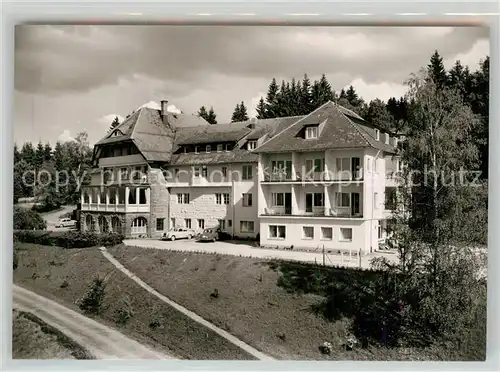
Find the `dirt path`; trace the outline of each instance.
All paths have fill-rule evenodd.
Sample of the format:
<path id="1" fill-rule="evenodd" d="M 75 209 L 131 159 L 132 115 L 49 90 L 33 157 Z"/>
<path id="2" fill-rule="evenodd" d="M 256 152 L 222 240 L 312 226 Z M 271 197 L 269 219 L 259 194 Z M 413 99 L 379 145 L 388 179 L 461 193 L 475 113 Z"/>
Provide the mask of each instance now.
<path id="1" fill-rule="evenodd" d="M 171 356 L 165 355 L 150 349 L 139 343 L 130 339 L 119 332 L 107 326 L 101 324 L 53 301 L 38 295 L 17 285 L 13 285 L 13 307 L 21 310 L 33 313 L 48 324 L 58 329 L 84 348 L 93 356 L 98 359 L 173 359 Z"/>

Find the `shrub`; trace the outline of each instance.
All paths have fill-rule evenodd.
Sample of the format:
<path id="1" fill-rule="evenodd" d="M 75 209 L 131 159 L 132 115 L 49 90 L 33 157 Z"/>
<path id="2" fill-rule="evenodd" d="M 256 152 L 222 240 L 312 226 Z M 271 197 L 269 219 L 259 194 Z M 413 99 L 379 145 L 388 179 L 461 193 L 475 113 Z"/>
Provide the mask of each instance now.
<path id="1" fill-rule="evenodd" d="M 95 315 L 101 312 L 104 300 L 106 284 L 104 280 L 96 276 L 93 281 L 91 286 L 87 292 L 84 298 L 79 302 L 79 308 L 86 313 Z"/>
<path id="2" fill-rule="evenodd" d="M 116 319 L 116 323 L 121 326 L 127 325 L 126 324 L 133 315 L 132 304 L 131 306 L 130 300 L 128 296 L 124 296 L 120 301 L 119 307 L 118 308 L 115 313 Z"/>
<path id="3" fill-rule="evenodd" d="M 25 210 L 15 206 L 13 216 L 13 224 L 14 230 L 46 230 L 46 221 L 36 212 L 32 210 Z"/>
<path id="4" fill-rule="evenodd" d="M 52 246 L 58 246 L 69 249 L 72 248 L 84 248 L 102 245 L 107 247 L 120 244 L 124 238 L 123 234 L 109 233 L 98 234 L 90 232 L 69 231 L 65 232 L 51 232 L 38 230 L 21 230 L 14 232 L 14 240 L 17 241 L 36 244 Z"/>

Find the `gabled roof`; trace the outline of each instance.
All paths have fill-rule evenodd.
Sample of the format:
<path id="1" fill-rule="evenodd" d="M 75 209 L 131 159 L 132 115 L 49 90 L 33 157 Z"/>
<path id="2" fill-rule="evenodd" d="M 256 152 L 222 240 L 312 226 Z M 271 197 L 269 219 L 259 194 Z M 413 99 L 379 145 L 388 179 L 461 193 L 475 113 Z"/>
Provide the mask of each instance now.
<path id="1" fill-rule="evenodd" d="M 395 152 L 394 146 L 387 145 L 382 141 L 376 141 L 374 134 L 374 130 L 370 124 L 363 120 L 360 116 L 349 110 L 330 101 L 329 101 L 308 115 L 298 120 L 265 142 L 254 151 L 257 153 L 273 153 L 295 151 L 307 152 L 308 151 L 323 151 L 328 149 L 357 148 L 363 148 L 370 147 L 382 150 L 388 152 Z M 320 124 L 324 122 L 321 132 L 316 139 L 305 139 L 296 135 L 306 126 L 313 124 Z"/>
<path id="2" fill-rule="evenodd" d="M 215 125 L 202 126 L 194 128 L 193 127 L 185 128 L 179 128 L 176 132 L 176 137 L 175 142 L 177 146 L 181 145 L 196 144 L 220 142 L 220 143 L 227 142 L 235 142 L 239 140 L 248 133 L 250 132 L 250 129 L 242 126 L 223 124 L 213 124 Z"/>

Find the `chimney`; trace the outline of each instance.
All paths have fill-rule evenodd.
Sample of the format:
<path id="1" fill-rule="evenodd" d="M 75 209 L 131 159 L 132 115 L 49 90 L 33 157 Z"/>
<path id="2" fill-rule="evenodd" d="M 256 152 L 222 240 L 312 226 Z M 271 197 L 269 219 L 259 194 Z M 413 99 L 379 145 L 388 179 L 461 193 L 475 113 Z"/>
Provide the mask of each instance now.
<path id="1" fill-rule="evenodd" d="M 161 113 L 162 119 L 164 116 L 165 118 L 167 114 L 167 110 L 168 100 L 162 100 L 160 101 L 161 103 Z"/>

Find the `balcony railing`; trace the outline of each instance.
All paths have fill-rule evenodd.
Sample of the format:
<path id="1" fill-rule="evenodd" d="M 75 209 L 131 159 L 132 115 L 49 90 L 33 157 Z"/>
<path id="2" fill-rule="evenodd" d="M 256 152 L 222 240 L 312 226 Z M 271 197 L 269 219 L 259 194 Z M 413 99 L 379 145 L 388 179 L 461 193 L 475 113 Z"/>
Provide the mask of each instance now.
<path id="1" fill-rule="evenodd" d="M 265 208 L 263 216 L 283 216 L 306 217 L 316 217 L 351 218 L 363 218 L 363 213 L 357 213 L 338 211 L 331 209 L 314 210 L 311 212 L 307 212 L 303 210 L 298 210 L 294 213 L 292 213 L 291 207 L 280 208 L 273 207 L 275 208 Z"/>
<path id="2" fill-rule="evenodd" d="M 311 182 L 320 181 L 324 182 L 339 181 L 363 181 L 363 174 L 362 169 L 358 171 L 350 172 L 310 172 L 303 175 L 298 171 L 293 178 L 291 173 L 281 173 L 265 174 L 263 182 Z"/>

